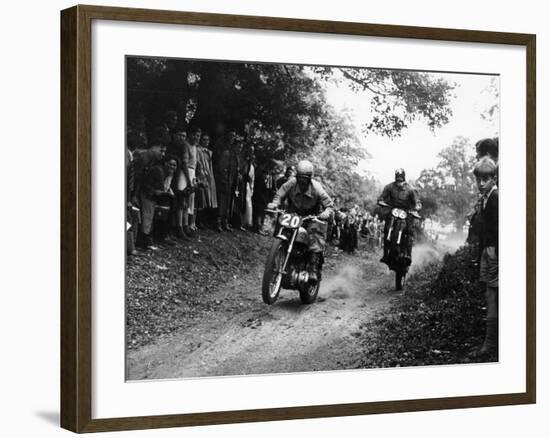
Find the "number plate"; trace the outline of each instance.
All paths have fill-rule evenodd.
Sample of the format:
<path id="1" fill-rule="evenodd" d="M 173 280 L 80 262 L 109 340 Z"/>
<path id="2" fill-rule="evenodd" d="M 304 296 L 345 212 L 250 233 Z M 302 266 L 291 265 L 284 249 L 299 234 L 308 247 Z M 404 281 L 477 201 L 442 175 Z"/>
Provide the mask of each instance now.
<path id="1" fill-rule="evenodd" d="M 282 214 L 279 218 L 279 224 L 283 227 L 293 229 L 298 228 L 301 224 L 301 220 L 300 216 L 288 213 L 284 213 L 286 214 Z"/>

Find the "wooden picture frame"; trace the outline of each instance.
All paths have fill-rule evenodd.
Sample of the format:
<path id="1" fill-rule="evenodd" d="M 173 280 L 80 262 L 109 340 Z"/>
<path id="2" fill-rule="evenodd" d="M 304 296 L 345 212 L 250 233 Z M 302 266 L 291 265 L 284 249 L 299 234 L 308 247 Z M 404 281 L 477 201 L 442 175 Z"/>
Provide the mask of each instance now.
<path id="1" fill-rule="evenodd" d="M 536 127 L 536 80 L 535 75 L 536 35 L 525 34 L 340 22 L 202 13 L 87 6 L 76 6 L 61 12 L 61 426 L 75 432 L 88 432 L 298 419 L 418 411 L 536 403 L 536 338 L 535 334 L 536 276 L 536 154 L 535 149 Z M 91 84 L 92 42 L 91 27 L 93 20 L 107 20 L 288 31 L 461 42 L 472 42 L 524 46 L 526 50 L 526 152 L 527 156 L 526 267 L 526 391 L 522 393 L 324 405 L 170 415 L 92 419 L 92 231 L 91 204 L 92 200 L 91 111 L 92 101 Z"/>

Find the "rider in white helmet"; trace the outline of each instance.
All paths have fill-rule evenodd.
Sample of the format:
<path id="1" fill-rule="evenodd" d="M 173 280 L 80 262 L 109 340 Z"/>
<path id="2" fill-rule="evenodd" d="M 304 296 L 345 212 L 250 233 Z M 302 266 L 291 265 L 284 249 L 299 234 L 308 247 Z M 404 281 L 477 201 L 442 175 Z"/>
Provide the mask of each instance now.
<path id="1" fill-rule="evenodd" d="M 321 220 L 328 221 L 332 216 L 334 204 L 320 182 L 313 179 L 313 164 L 307 160 L 301 160 L 296 167 L 296 177 L 291 178 L 279 188 L 275 195 L 273 200 L 267 207 L 270 209 L 278 208 L 281 203 L 286 200 L 288 205 L 288 212 L 296 213 L 302 216 L 315 215 Z M 310 257 L 309 270 L 311 281 L 316 282 L 318 274 L 321 270 L 322 258 L 322 254 L 326 245 L 326 241 L 327 223 L 324 224 L 312 221 L 305 224 L 309 235 L 310 241 L 309 245 Z"/>

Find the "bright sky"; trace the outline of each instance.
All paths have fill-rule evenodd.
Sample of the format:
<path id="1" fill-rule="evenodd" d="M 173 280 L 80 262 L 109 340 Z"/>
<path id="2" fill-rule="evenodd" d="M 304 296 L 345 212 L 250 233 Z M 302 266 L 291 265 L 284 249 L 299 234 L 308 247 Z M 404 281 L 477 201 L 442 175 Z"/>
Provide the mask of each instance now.
<path id="1" fill-rule="evenodd" d="M 362 161 L 359 166 L 360 170 L 366 170 L 383 183 L 393 181 L 395 168 L 405 168 L 408 180 L 415 180 L 423 169 L 430 168 L 438 163 L 437 155 L 440 150 L 451 144 L 455 137 L 464 136 L 473 143 L 482 138 L 496 136 L 499 131 L 498 116 L 493 123 L 481 119 L 481 113 L 493 103 L 495 98 L 487 91 L 491 79 L 489 75 L 431 73 L 435 77 L 442 77 L 457 84 L 453 92 L 455 96 L 451 102 L 452 116 L 449 123 L 442 128 L 431 132 L 426 124 L 421 120 L 412 124 L 402 132 L 402 136 L 393 140 L 386 137 L 370 134 L 366 136 L 362 132 L 361 127 L 370 117 L 370 94 L 365 92 L 355 93 L 345 84 L 336 85 L 330 82 L 327 86 L 327 100 L 338 110 L 349 110 L 353 116 L 359 138 L 372 158 Z"/>

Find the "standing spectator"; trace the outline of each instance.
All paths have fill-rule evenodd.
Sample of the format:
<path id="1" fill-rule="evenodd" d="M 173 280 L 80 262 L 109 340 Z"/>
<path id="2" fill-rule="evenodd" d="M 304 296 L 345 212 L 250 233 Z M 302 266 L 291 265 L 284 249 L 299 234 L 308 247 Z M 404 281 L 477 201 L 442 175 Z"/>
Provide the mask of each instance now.
<path id="1" fill-rule="evenodd" d="M 477 159 L 479 160 L 485 157 L 492 159 L 497 166 L 496 179 L 496 183 L 498 183 L 498 158 L 499 138 L 486 138 L 478 141 L 475 146 Z M 479 229 L 481 225 L 480 212 L 481 210 L 482 196 L 481 194 L 468 217 L 468 223 L 469 223 L 467 239 L 468 244 L 475 246 L 479 245 L 479 237 L 480 233 Z"/>
<path id="2" fill-rule="evenodd" d="M 184 151 L 184 159 L 182 163 L 182 167 L 187 169 L 188 186 L 185 188 L 188 190 L 187 203 L 187 208 L 184 212 L 183 221 L 184 229 L 187 234 L 192 236 L 196 234 L 197 228 L 195 222 L 196 218 L 195 209 L 195 192 L 197 187 L 195 175 L 195 171 L 197 166 L 197 150 L 201 138 L 202 130 L 198 127 L 194 127 L 190 132 L 189 138 Z"/>
<path id="3" fill-rule="evenodd" d="M 141 243 L 144 248 L 151 249 L 157 249 L 153 244 L 151 234 L 153 227 L 157 195 L 164 193 L 164 180 L 165 176 L 160 162 L 164 158 L 166 151 L 166 146 L 161 143 L 159 138 L 153 140 L 153 143 L 149 149 L 140 155 L 139 160 L 136 160 L 136 169 L 140 170 L 135 174 L 139 176 L 139 198 L 141 214 Z"/>
<path id="4" fill-rule="evenodd" d="M 135 160 L 134 155 L 138 154 L 138 150 L 143 149 L 147 143 L 147 138 L 145 133 L 130 129 L 127 133 L 126 168 L 126 196 L 127 218 L 127 255 L 135 255 L 135 245 L 139 230 L 140 212 L 139 207 L 139 203 L 136 198 L 135 169 Z"/>
<path id="5" fill-rule="evenodd" d="M 259 234 L 266 235 L 267 233 L 264 229 L 264 224 L 266 217 L 265 210 L 268 204 L 276 193 L 275 175 L 272 168 L 272 163 L 268 162 L 264 162 L 258 166 L 255 177 L 254 189 L 252 198 L 253 210 L 253 230 Z"/>
<path id="6" fill-rule="evenodd" d="M 497 172 L 497 164 L 490 158 L 486 156 L 479 160 L 474 169 L 474 173 L 481 196 L 479 215 L 479 247 L 481 252 L 480 267 L 480 281 L 485 284 L 485 291 L 487 306 L 487 314 L 485 340 L 479 351 L 481 355 L 498 355 L 498 252 L 499 248 L 498 189 L 496 184 Z"/>
<path id="7" fill-rule="evenodd" d="M 215 175 L 218 203 L 218 215 L 216 225 L 217 231 L 221 232 L 222 230 L 231 231 L 230 221 L 232 216 L 235 191 L 237 187 L 237 183 L 239 171 L 239 158 L 237 153 L 236 134 L 236 130 L 230 130 L 228 134 L 220 139 L 217 144 L 218 154 L 218 158 L 215 164 Z"/>
<path id="8" fill-rule="evenodd" d="M 294 166 L 288 166 L 285 171 L 284 175 L 277 179 L 276 184 L 276 188 L 277 190 L 285 183 L 291 178 L 295 176 L 296 175 L 296 171 Z"/>
<path id="9" fill-rule="evenodd" d="M 172 110 L 167 110 L 164 115 L 162 124 L 160 126 L 160 132 L 162 136 L 162 142 L 167 146 L 171 145 L 173 141 L 173 132 L 177 124 L 178 120 L 177 112 Z"/>
<path id="10" fill-rule="evenodd" d="M 254 189 L 255 177 L 255 163 L 254 146 L 250 145 L 242 162 L 241 172 L 242 178 L 241 182 L 242 202 L 240 203 L 241 219 L 241 231 L 245 231 L 247 227 L 250 228 L 253 224 L 253 209 L 252 198 Z"/>
<path id="11" fill-rule="evenodd" d="M 490 157 L 498 166 L 499 144 L 499 138 L 486 138 L 478 141 L 475 146 L 476 148 L 476 156 L 478 160 L 486 156 Z"/>
<path id="12" fill-rule="evenodd" d="M 190 177 L 188 167 L 183 165 L 187 156 L 187 133 L 182 129 L 176 129 L 173 136 L 173 141 L 168 150 L 168 155 L 176 157 L 180 165 L 176 172 L 174 184 L 175 190 L 175 197 L 172 215 L 174 226 L 174 234 L 181 239 L 188 240 L 188 235 L 185 233 L 190 231 L 184 229 L 184 216 L 185 218 L 185 225 L 188 225 L 187 220 L 187 216 L 185 212 L 187 205 L 187 195 L 188 191 L 184 190 L 190 185 Z"/>
<path id="13" fill-rule="evenodd" d="M 201 138 L 199 146 L 197 149 L 197 166 L 196 173 L 199 190 L 197 193 L 197 226 L 201 221 L 203 225 L 207 221 L 208 213 L 217 208 L 218 206 L 215 180 L 212 161 L 212 152 L 209 148 L 210 144 L 210 138 L 209 134 L 203 132 Z"/>
<path id="14" fill-rule="evenodd" d="M 159 181 L 163 182 L 162 191 L 156 194 L 156 202 L 153 232 L 154 238 L 159 241 L 169 245 L 174 245 L 175 243 L 169 236 L 171 212 L 174 205 L 174 193 L 172 189 L 174 177 L 178 168 L 178 161 L 176 157 L 167 156 L 162 164 L 153 167 L 154 171 L 151 176 L 151 179 L 158 179 L 155 183 L 160 187 Z M 158 176 L 154 174 L 158 172 Z"/>

